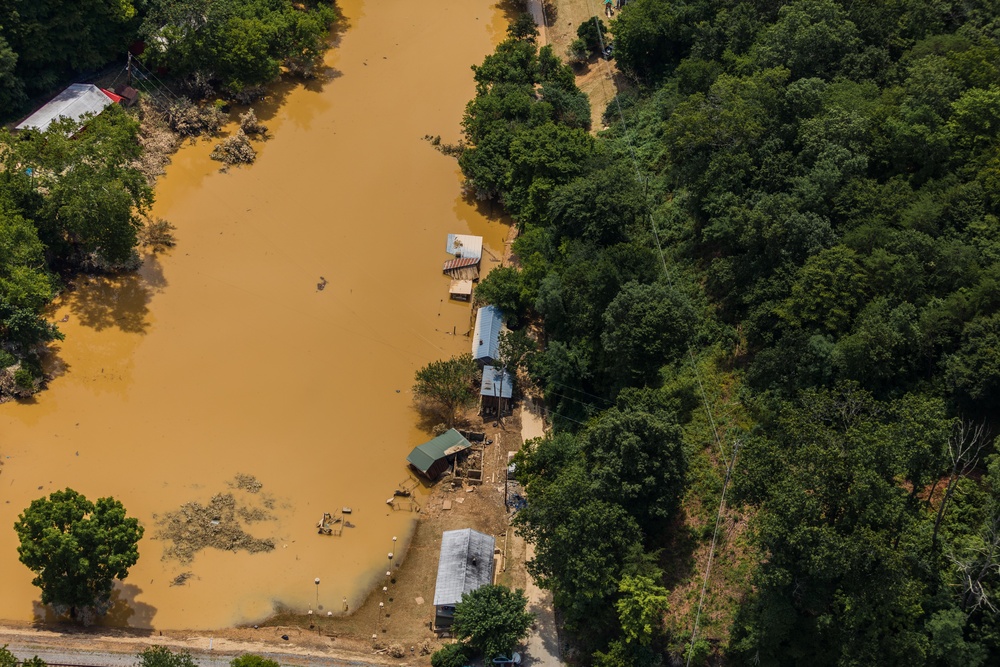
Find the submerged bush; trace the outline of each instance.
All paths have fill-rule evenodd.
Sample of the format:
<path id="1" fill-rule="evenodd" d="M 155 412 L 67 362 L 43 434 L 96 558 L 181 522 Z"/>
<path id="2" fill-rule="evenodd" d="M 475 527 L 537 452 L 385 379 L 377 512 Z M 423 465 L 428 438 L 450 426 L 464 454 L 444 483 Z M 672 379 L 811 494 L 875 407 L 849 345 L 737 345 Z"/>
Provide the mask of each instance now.
<path id="1" fill-rule="evenodd" d="M 243 132 L 248 135 L 260 138 L 265 138 L 268 132 L 268 127 L 259 121 L 252 106 L 246 113 L 239 115 L 240 127 Z"/>
<path id="2" fill-rule="evenodd" d="M 145 246 L 154 248 L 171 247 L 176 243 L 173 235 L 174 225 L 162 218 L 157 217 L 152 219 L 146 220 L 138 235 L 140 243 Z"/>
<path id="3" fill-rule="evenodd" d="M 185 96 L 169 107 L 167 115 L 168 123 L 171 129 L 182 136 L 189 137 L 199 136 L 203 134 L 215 134 L 227 122 L 227 116 L 218 105 L 197 105 Z"/>
<path id="4" fill-rule="evenodd" d="M 246 133 L 241 128 L 232 135 L 228 137 L 215 147 L 210 155 L 211 159 L 222 162 L 227 165 L 244 164 L 252 164 L 256 158 L 256 152 L 251 145 Z"/>

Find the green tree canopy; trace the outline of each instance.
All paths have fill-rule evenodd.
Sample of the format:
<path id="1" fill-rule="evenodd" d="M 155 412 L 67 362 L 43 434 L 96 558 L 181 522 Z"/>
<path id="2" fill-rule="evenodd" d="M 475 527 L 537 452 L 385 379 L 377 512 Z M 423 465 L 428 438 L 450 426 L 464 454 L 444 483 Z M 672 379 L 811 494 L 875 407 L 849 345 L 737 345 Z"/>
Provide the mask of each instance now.
<path id="1" fill-rule="evenodd" d="M 646 534 L 655 535 L 672 518 L 684 489 L 686 462 L 682 447 L 680 427 L 646 412 L 620 411 L 613 407 L 601 414 L 581 436 L 581 448 L 588 464 L 595 494 L 608 501 L 618 503 L 635 519 Z"/>
<path id="2" fill-rule="evenodd" d="M 145 649 L 137 654 L 138 661 L 136 667 L 197 667 L 197 664 L 189 652 L 185 651 L 173 652 L 166 647 L 157 645 Z"/>
<path id="3" fill-rule="evenodd" d="M 448 359 L 432 362 L 417 371 L 415 375 L 416 382 L 412 389 L 417 398 L 428 402 L 430 409 L 436 412 L 449 427 L 453 424 L 457 410 L 472 403 L 475 399 L 478 374 L 478 368 L 470 353 Z"/>
<path id="4" fill-rule="evenodd" d="M 141 30 L 150 47 L 144 56 L 150 63 L 167 67 L 197 89 L 205 84 L 217 86 L 228 94 L 239 94 L 277 80 L 284 65 L 295 74 L 313 75 L 319 68 L 327 45 L 326 35 L 337 14 L 330 3 L 314 0 L 298 4 L 287 0 L 220 0 L 212 2 L 201 0 L 152 0 Z"/>
<path id="5" fill-rule="evenodd" d="M 124 505 L 112 498 L 99 498 L 95 504 L 71 489 L 53 492 L 48 498 L 35 499 L 18 518 L 14 526 L 20 541 L 18 552 L 21 561 L 36 575 L 32 583 L 40 588 L 42 603 L 67 608 L 74 619 L 81 608 L 100 608 L 109 601 L 114 581 L 124 579 L 138 559 L 138 543 L 144 532 L 136 519 L 126 517 Z"/>
<path id="6" fill-rule="evenodd" d="M 486 585 L 464 594 L 455 609 L 453 628 L 456 637 L 465 640 L 474 651 L 489 660 L 498 655 L 509 655 L 520 641 L 527 637 L 534 616 L 526 611 L 527 600 L 522 589 L 513 590 L 501 585 Z"/>
<path id="7" fill-rule="evenodd" d="M 269 659 L 253 654 L 244 654 L 233 659 L 230 663 L 231 667 L 281 667 L 277 661 Z"/>
<path id="8" fill-rule="evenodd" d="M 615 604 L 627 643 L 635 642 L 648 646 L 656 635 L 662 631 L 663 616 L 669 608 L 668 599 L 668 591 L 650 577 L 639 575 L 633 576 L 627 575 L 620 581 L 619 592 L 623 595 Z"/>

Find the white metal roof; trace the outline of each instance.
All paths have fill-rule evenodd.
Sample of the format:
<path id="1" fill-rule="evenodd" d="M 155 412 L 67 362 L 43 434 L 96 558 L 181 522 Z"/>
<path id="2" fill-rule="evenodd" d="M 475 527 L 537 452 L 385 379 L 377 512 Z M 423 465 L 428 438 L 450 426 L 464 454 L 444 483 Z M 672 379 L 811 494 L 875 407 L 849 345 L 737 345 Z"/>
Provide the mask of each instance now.
<path id="1" fill-rule="evenodd" d="M 478 236 L 455 234 L 449 234 L 447 238 L 447 252 L 457 257 L 468 258 L 481 259 L 483 246 L 483 237 Z"/>
<path id="2" fill-rule="evenodd" d="M 453 606 L 460 602 L 463 594 L 471 592 L 482 586 L 492 583 L 495 542 L 494 537 L 468 529 L 443 531 L 434 601 L 434 606 Z"/>
<path id="3" fill-rule="evenodd" d="M 44 132 L 53 122 L 62 117 L 80 119 L 86 114 L 98 114 L 114 102 L 99 88 L 92 84 L 72 84 L 35 112 L 15 128 L 19 130 L 34 128 Z"/>
<path id="4" fill-rule="evenodd" d="M 512 398 L 513 378 L 508 371 L 487 364 L 483 369 L 480 395 L 488 397 L 497 397 L 498 395 L 505 399 Z"/>
<path id="5" fill-rule="evenodd" d="M 473 291 L 473 280 L 452 280 L 450 287 L 450 294 L 471 295 Z"/>
<path id="6" fill-rule="evenodd" d="M 472 355 L 475 360 L 485 360 L 491 362 L 499 357 L 499 335 L 503 327 L 503 315 L 498 307 L 491 305 L 480 308 L 477 313 L 472 342 Z"/>

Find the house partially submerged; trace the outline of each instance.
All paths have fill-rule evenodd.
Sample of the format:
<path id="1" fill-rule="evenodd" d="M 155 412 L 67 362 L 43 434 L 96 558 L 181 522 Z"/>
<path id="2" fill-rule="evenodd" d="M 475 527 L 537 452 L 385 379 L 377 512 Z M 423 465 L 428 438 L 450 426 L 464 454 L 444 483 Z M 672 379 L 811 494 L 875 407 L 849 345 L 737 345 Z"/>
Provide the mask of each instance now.
<path id="1" fill-rule="evenodd" d="M 410 465 L 421 474 L 430 480 L 434 480 L 447 469 L 457 454 L 471 447 L 471 443 L 455 429 L 450 429 L 443 434 L 413 449 L 406 459 Z"/>
<path id="2" fill-rule="evenodd" d="M 482 413 L 497 414 L 502 402 L 504 406 L 508 406 L 513 394 L 513 377 L 508 370 L 488 365 L 483 368 L 480 396 Z"/>
<path id="3" fill-rule="evenodd" d="M 446 251 L 457 258 L 473 258 L 480 261 L 483 250 L 483 237 L 478 236 L 455 234 L 448 234 L 447 240 Z"/>
<path id="4" fill-rule="evenodd" d="M 456 605 L 461 601 L 463 594 L 472 592 L 482 586 L 491 584 L 493 579 L 495 539 L 491 536 L 469 529 L 443 531 L 434 599 L 435 611 L 435 627 L 449 627 L 453 620 Z"/>
<path id="5" fill-rule="evenodd" d="M 465 280 L 458 280 L 452 279 L 449 291 L 451 299 L 463 301 L 470 301 L 473 291 L 473 282 L 471 279 Z"/>
<path id="6" fill-rule="evenodd" d="M 82 120 L 87 114 L 96 115 L 112 104 L 120 102 L 122 98 L 114 93 L 100 88 L 92 84 L 76 83 L 72 84 L 32 114 L 15 128 L 18 130 L 33 129 L 44 131 L 53 123 L 61 118 L 70 118 L 76 120 Z"/>
<path id="7" fill-rule="evenodd" d="M 454 257 L 446 261 L 443 267 L 443 272 L 448 275 L 454 280 L 463 280 L 473 281 L 479 279 L 481 258 L 483 250 L 483 238 L 478 236 L 455 234 L 447 235 L 446 251 Z"/>
<path id="8" fill-rule="evenodd" d="M 472 357 L 481 365 L 493 365 L 499 356 L 499 335 L 503 328 L 503 314 L 497 306 L 489 305 L 478 309 L 472 339 Z"/>

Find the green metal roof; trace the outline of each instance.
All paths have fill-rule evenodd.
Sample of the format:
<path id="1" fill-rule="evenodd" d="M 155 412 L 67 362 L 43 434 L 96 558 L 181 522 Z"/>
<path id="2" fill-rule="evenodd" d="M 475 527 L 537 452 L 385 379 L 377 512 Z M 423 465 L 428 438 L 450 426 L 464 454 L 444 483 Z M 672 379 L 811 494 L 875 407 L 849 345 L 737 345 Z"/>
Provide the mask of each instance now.
<path id="1" fill-rule="evenodd" d="M 408 462 L 422 472 L 426 473 L 436 461 L 472 446 L 456 429 L 449 429 L 447 432 L 413 449 L 407 458 Z"/>

